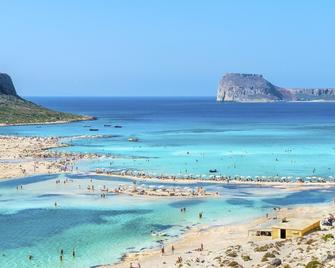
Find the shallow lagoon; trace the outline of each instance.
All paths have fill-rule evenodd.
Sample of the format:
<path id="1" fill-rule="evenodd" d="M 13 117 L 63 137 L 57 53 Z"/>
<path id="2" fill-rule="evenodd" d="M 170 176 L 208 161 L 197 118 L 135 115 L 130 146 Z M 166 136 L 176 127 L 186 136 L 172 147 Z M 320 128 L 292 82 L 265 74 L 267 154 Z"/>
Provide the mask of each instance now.
<path id="1" fill-rule="evenodd" d="M 0 267 L 85 267 L 118 261 L 124 252 L 133 251 L 160 245 L 159 239 L 174 239 L 190 227 L 200 224 L 207 226 L 246 221 L 251 218 L 270 212 L 274 206 L 293 206 L 297 204 L 310 204 L 310 200 L 315 203 L 329 202 L 335 193 L 335 189 L 319 190 L 312 190 L 301 192 L 288 192 L 284 190 L 250 185 L 215 185 L 203 183 L 190 185 L 194 187 L 201 186 L 220 192 L 221 196 L 217 198 L 201 199 L 177 199 L 171 198 L 157 199 L 119 195 L 110 195 L 105 199 L 100 199 L 99 193 L 91 194 L 84 189 L 92 177 L 96 189 L 105 185 L 109 187 L 116 187 L 120 184 L 133 184 L 132 180 L 127 180 L 102 176 L 68 175 L 73 181 L 65 184 L 55 184 L 58 175 L 38 176 L 15 180 L 0 182 Z M 150 234 L 151 231 L 164 231 L 169 237 L 155 237 Z M 59 260 L 60 248 L 65 250 L 65 261 L 61 264 Z M 204 218 L 199 221 L 198 216 L 199 211 L 204 211 Z M 71 254 L 73 247 L 76 251 L 76 258 L 72 258 Z M 180 213 L 181 207 L 187 207 L 187 213 Z M 27 259 L 30 254 L 34 256 L 32 262 Z M 23 189 L 16 190 L 17 185 L 23 185 Z M 54 202 L 58 202 L 58 207 L 54 208 Z M 77 186 L 82 185 L 82 190 Z M 150 184 L 161 185 L 152 182 Z"/>
<path id="2" fill-rule="evenodd" d="M 17 135 L 61 136 L 73 146 L 59 149 L 79 152 L 110 153 L 119 157 L 114 159 L 83 161 L 79 164 L 80 170 L 85 172 L 99 167 L 106 168 L 143 170 L 154 173 L 208 175 L 209 169 L 216 168 L 220 174 L 254 176 L 268 175 L 291 176 L 332 176 L 335 159 L 334 131 L 335 127 L 335 103 L 279 103 L 257 104 L 227 104 L 217 103 L 210 98 L 35 98 L 31 100 L 54 109 L 97 116 L 99 120 L 88 122 L 78 122 L 64 125 L 0 127 L 0 134 Z M 329 202 L 335 194 L 335 189 L 314 190 L 291 192 L 273 188 L 250 185 L 227 185 L 197 184 L 221 193 L 221 197 L 205 199 L 146 199 L 134 197 L 111 195 L 105 199 L 78 190 L 78 184 L 88 184 L 87 175 L 69 175 L 75 182 L 71 184 L 55 185 L 56 175 L 49 175 L 0 182 L 0 267 L 87 267 L 99 264 L 116 262 L 124 252 L 158 245 L 161 238 L 150 236 L 151 231 L 165 231 L 171 240 L 191 226 L 199 224 L 211 225 L 241 222 L 270 212 L 274 206 L 291 206 Z M 95 184 L 116 186 L 122 183 L 132 183 L 131 180 L 94 176 Z M 101 138 L 79 138 L 73 137 L 92 134 L 107 135 Z M 65 261 L 60 264 L 59 253 L 62 247 L 65 251 Z M 91 133 L 85 125 L 100 129 L 97 133 Z M 128 142 L 129 136 L 139 137 L 139 142 Z M 200 222 L 197 214 L 204 211 L 204 217 Z M 105 125 L 121 125 L 123 128 L 105 127 Z M 180 213 L 180 207 L 187 207 L 187 213 Z M 74 247 L 77 255 L 73 260 L 71 252 Z M 16 185 L 23 185 L 23 190 L 16 190 Z M 27 257 L 31 253 L 34 257 L 30 263 Z M 60 207 L 54 208 L 54 202 L 58 203 Z"/>

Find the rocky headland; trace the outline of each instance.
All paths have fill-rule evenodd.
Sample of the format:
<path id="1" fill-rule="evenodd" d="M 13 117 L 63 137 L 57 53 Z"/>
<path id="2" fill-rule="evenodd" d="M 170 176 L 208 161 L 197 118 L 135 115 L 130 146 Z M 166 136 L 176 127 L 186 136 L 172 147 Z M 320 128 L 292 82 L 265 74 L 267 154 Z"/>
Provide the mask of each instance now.
<path id="1" fill-rule="evenodd" d="M 335 101 L 335 88 L 285 88 L 274 85 L 265 79 L 261 74 L 257 74 L 226 73 L 220 81 L 217 93 L 217 101 L 232 102 L 263 102 L 286 101 Z"/>
<path id="2" fill-rule="evenodd" d="M 53 123 L 62 123 L 85 120 L 90 120 L 94 119 L 94 117 L 78 115 L 67 113 L 54 111 L 33 103 L 19 96 L 17 93 L 11 78 L 8 74 L 0 73 L 0 125 L 32 124 Z"/>

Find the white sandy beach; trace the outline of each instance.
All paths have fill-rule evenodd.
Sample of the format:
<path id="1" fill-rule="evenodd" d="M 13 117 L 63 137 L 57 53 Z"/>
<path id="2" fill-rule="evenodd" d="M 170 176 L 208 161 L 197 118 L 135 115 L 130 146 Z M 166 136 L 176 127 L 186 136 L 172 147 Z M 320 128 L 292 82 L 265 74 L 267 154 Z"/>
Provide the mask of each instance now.
<path id="1" fill-rule="evenodd" d="M 194 229 L 184 235 L 178 240 L 164 245 L 165 252 L 162 256 L 161 249 L 151 250 L 147 250 L 139 253 L 127 254 L 120 264 L 100 266 L 106 268 L 121 268 L 138 267 L 139 263 L 141 268 L 162 267 L 259 267 L 304 267 L 308 263 L 313 261 L 322 263 L 323 267 L 335 267 L 335 249 L 334 245 L 335 229 L 333 228 L 328 231 L 319 231 L 313 232 L 301 238 L 295 238 L 283 240 L 275 240 L 265 237 L 252 237 L 248 236 L 248 231 L 267 221 L 267 217 L 262 217 L 248 223 L 208 228 Z M 298 214 L 301 217 L 307 218 L 312 217 L 322 217 L 327 215 L 331 212 L 335 212 L 334 206 L 330 205 L 321 205 L 320 206 L 293 208 L 295 209 L 283 209 L 276 215 L 279 217 L 292 217 Z M 172 252 L 172 244 L 174 247 L 174 252 Z M 201 250 L 201 244 L 203 244 L 203 250 Z"/>
<path id="2" fill-rule="evenodd" d="M 62 146 L 65 146 L 59 143 L 59 139 L 54 138 L 22 137 L 8 136 L 0 136 L 0 179 L 7 178 L 12 178 L 25 176 L 39 174 L 57 173 L 61 172 L 61 166 L 54 161 L 49 159 L 44 159 L 45 150 Z"/>
<path id="3" fill-rule="evenodd" d="M 77 160 L 91 158 L 96 158 L 101 156 L 94 154 L 84 154 L 62 153 L 52 152 L 48 149 L 69 146 L 60 142 L 59 138 L 51 137 L 29 137 L 7 136 L 0 136 L 0 179 L 21 177 L 25 176 L 43 174 L 47 174 L 73 171 L 73 168 Z"/>

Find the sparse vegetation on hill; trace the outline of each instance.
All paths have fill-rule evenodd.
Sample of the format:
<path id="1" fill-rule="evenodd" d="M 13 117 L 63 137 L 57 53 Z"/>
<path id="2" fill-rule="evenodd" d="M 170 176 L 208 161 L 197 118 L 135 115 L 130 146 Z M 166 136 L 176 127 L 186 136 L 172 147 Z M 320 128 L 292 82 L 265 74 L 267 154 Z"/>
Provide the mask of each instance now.
<path id="1" fill-rule="evenodd" d="M 15 88 L 10 77 L 6 74 L 0 73 L 0 125 L 11 124 L 30 124 L 47 123 L 64 122 L 68 122 L 84 120 L 88 120 L 95 119 L 92 117 L 84 116 L 61 112 L 54 111 L 35 104 L 22 98 L 17 95 Z"/>

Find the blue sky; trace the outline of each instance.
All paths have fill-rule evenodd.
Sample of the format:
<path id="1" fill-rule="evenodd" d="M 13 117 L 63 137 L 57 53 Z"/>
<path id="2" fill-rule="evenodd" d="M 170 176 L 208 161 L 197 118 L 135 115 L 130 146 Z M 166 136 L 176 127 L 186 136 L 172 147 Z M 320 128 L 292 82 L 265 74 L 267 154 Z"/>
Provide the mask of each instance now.
<path id="1" fill-rule="evenodd" d="M 100 0 L 91 1 L 79 0 L 0 0 L 1 17 L 0 72 L 6 72 L 11 75 L 19 93 L 25 96 L 91 96 L 95 95 L 106 96 L 215 96 L 218 81 L 225 72 L 261 73 L 274 84 L 290 87 L 335 87 L 335 1 L 283 0 L 279 1 L 243 0 L 200 1 L 192 0 L 158 0 L 154 1 Z"/>

